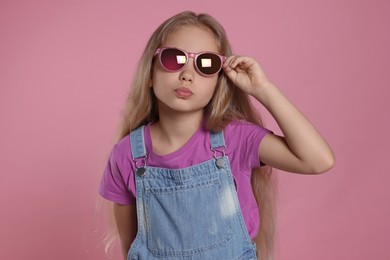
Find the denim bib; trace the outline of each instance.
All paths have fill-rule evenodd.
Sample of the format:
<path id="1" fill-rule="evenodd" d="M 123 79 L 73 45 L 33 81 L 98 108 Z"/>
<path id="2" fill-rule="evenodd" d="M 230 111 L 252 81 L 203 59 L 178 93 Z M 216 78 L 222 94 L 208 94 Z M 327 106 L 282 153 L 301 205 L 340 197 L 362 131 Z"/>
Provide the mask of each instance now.
<path id="1" fill-rule="evenodd" d="M 225 154 L 225 145 L 223 132 L 210 133 L 211 147 L 210 160 L 190 167 L 179 169 L 170 169 L 147 166 L 147 152 L 145 148 L 144 133 L 144 125 L 130 133 L 130 141 L 132 156 L 136 166 L 135 182 L 136 186 L 136 203 L 138 231 L 128 253 L 127 260 L 146 260 L 153 259 L 176 260 L 215 260 L 256 259 L 256 248 L 249 236 L 241 211 L 230 167 L 228 158 Z"/>

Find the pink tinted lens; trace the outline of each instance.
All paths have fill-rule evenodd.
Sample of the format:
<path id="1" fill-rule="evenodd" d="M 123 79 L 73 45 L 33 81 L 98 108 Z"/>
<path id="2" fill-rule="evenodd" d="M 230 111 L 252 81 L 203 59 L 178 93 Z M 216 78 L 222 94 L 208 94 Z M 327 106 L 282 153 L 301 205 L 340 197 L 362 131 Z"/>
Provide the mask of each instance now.
<path id="1" fill-rule="evenodd" d="M 208 75 L 212 75 L 220 71 L 222 64 L 221 58 L 217 55 L 213 53 L 203 53 L 197 57 L 196 63 L 198 70 L 204 74 Z"/>
<path id="2" fill-rule="evenodd" d="M 164 49 L 161 54 L 161 62 L 165 69 L 172 71 L 180 70 L 186 63 L 187 62 L 187 58 L 184 52 L 181 51 L 177 49 L 170 48 L 168 49 Z"/>

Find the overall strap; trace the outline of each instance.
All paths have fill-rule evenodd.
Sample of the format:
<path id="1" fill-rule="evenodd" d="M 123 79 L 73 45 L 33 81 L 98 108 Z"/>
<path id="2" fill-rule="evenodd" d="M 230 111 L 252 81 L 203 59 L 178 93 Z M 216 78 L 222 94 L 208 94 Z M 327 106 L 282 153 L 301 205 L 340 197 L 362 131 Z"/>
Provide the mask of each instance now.
<path id="1" fill-rule="evenodd" d="M 225 147 L 225 142 L 224 138 L 223 131 L 217 132 L 210 131 L 210 137 L 211 145 L 211 149 L 214 150 L 217 148 Z"/>
<path id="2" fill-rule="evenodd" d="M 145 145 L 144 130 L 144 126 L 141 126 L 131 132 L 130 135 L 130 139 L 131 151 L 133 160 L 140 158 L 145 158 L 147 155 Z"/>
<path id="3" fill-rule="evenodd" d="M 215 162 L 216 166 L 220 169 L 225 168 L 225 159 L 224 161 L 225 155 L 225 147 L 226 147 L 224 138 L 223 131 L 217 132 L 210 131 L 211 150 L 212 150 L 214 154 Z M 217 151 L 223 155 L 220 157 L 217 156 Z M 218 148 L 223 148 L 221 149 L 216 149 Z"/>

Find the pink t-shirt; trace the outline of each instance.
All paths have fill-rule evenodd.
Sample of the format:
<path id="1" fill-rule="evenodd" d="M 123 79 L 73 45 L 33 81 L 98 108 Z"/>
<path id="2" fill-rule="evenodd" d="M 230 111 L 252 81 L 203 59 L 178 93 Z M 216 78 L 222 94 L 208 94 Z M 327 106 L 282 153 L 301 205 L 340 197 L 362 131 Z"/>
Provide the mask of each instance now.
<path id="1" fill-rule="evenodd" d="M 252 169 L 260 166 L 260 161 L 258 155 L 258 148 L 261 141 L 265 135 L 269 133 L 269 130 L 245 121 L 240 120 L 238 121 L 233 121 L 226 126 L 224 133 L 226 148 L 225 152 L 229 159 L 233 176 L 236 182 L 239 202 L 248 231 L 251 238 L 256 237 L 259 224 L 259 218 L 257 204 L 252 191 L 250 178 Z M 135 166 L 131 154 L 129 135 L 127 135 L 114 146 L 111 154 L 106 166 L 99 190 L 100 195 L 105 198 L 114 202 L 124 205 L 135 204 Z M 163 156 L 155 154 L 152 149 L 152 144 L 150 134 L 150 125 L 145 126 L 145 144 L 148 155 L 147 164 L 149 166 L 176 169 L 188 167 L 209 160 L 213 158 L 213 153 L 210 149 L 210 133 L 201 126 L 185 145 L 178 150 L 172 153 Z"/>

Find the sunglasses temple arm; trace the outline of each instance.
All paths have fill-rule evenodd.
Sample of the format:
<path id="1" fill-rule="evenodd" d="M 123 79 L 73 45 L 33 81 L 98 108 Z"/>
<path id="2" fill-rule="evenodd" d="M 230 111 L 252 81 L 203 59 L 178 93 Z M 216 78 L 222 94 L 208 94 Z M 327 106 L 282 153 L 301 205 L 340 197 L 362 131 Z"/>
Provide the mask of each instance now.
<path id="1" fill-rule="evenodd" d="M 156 49 L 156 50 L 154 54 L 154 56 L 160 53 L 161 49 L 160 48 Z"/>

